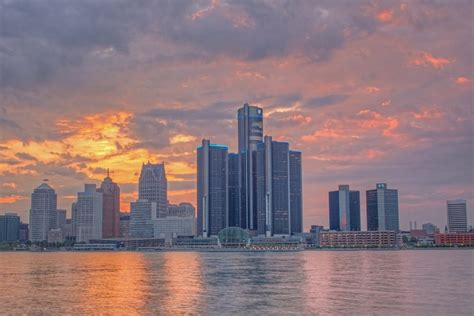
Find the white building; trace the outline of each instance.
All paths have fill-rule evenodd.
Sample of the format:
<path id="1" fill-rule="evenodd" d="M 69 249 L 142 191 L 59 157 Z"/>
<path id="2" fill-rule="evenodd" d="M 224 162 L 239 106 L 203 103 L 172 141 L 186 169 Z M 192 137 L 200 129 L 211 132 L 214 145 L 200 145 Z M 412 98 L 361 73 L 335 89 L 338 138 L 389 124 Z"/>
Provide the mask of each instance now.
<path id="1" fill-rule="evenodd" d="M 102 239 L 102 228 L 103 206 L 103 196 L 101 192 L 97 192 L 95 184 L 85 184 L 84 192 L 79 192 L 77 202 L 75 203 L 73 213 L 75 213 L 75 217 L 76 241 L 81 242 L 87 242 L 92 239 Z"/>
<path id="2" fill-rule="evenodd" d="M 460 199 L 455 200 L 447 200 L 447 206 L 448 228 L 449 232 L 467 232 L 467 205 L 466 200 Z"/>
<path id="3" fill-rule="evenodd" d="M 130 237 L 135 238 L 154 238 L 153 225 L 153 220 L 156 220 L 157 216 L 157 203 L 144 199 L 140 199 L 135 202 L 131 202 L 131 208 L 129 230 Z"/>
<path id="4" fill-rule="evenodd" d="M 154 236 L 156 238 L 164 238 L 168 241 L 179 236 L 196 236 L 196 220 L 194 216 L 182 217 L 172 216 L 168 216 L 164 218 L 158 218 L 153 220 Z"/>
<path id="5" fill-rule="evenodd" d="M 55 228 L 57 219 L 56 215 L 57 203 L 57 196 L 53 188 L 46 183 L 44 183 L 35 189 L 31 196 L 30 223 L 30 233 L 29 239 L 33 241 L 43 241 L 47 240 L 48 230 Z"/>

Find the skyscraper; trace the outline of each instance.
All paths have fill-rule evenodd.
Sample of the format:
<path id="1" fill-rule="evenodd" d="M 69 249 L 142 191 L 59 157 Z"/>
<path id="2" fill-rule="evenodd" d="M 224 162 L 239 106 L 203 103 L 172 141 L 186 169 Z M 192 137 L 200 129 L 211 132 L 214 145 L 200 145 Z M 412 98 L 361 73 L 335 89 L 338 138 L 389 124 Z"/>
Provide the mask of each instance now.
<path id="1" fill-rule="evenodd" d="M 290 173 L 290 189 L 291 223 L 291 234 L 299 233 L 303 233 L 303 211 L 302 188 L 302 153 L 299 151 L 295 151 L 291 150 L 289 151 Z"/>
<path id="2" fill-rule="evenodd" d="M 56 228 L 60 229 L 64 231 L 64 227 L 66 223 L 66 219 L 67 215 L 65 214 L 67 213 L 66 210 L 62 209 L 58 209 L 56 212 L 56 224 L 54 228 Z"/>
<path id="3" fill-rule="evenodd" d="M 7 213 L 0 216 L 0 242 L 5 242 L 16 241 L 20 239 L 20 218 L 17 214 L 13 213 Z"/>
<path id="4" fill-rule="evenodd" d="M 381 231 L 386 230 L 390 230 L 399 231 L 399 220 L 398 197 L 398 191 L 395 189 L 388 189 L 386 183 L 378 183 L 375 190 L 366 190 L 367 214 L 367 226 L 368 230 L 377 230 Z"/>
<path id="5" fill-rule="evenodd" d="M 32 194 L 31 198 L 30 221 L 30 240 L 35 241 L 43 241 L 47 240 L 47 234 L 49 230 L 55 228 L 57 219 L 56 215 L 57 203 L 57 196 L 53 188 L 46 183 L 43 183 L 36 188 Z"/>
<path id="6" fill-rule="evenodd" d="M 245 103 L 243 107 L 238 110 L 238 149 L 241 160 L 241 176 L 242 192 L 241 211 L 244 216 L 240 227 L 254 230 L 257 229 L 257 209 L 256 188 L 256 171 L 255 164 L 257 145 L 263 141 L 263 109 Z"/>
<path id="7" fill-rule="evenodd" d="M 164 162 L 161 164 L 152 164 L 150 163 L 144 164 L 143 163 L 139 180 L 139 200 L 147 200 L 150 202 L 154 202 L 157 204 L 156 215 L 158 217 L 165 217 L 166 215 L 168 203 L 167 196 L 167 180 L 165 170 Z"/>
<path id="8" fill-rule="evenodd" d="M 228 202 L 228 150 L 227 146 L 211 144 L 210 140 L 202 139 L 202 146 L 197 147 L 197 204 L 198 208 L 197 231 L 198 235 L 206 237 L 213 235 L 217 235 L 220 230 L 228 226 L 229 203 Z"/>
<path id="9" fill-rule="evenodd" d="M 276 235 L 290 235 L 291 231 L 290 175 L 289 143 L 273 141 L 271 136 L 265 136 L 265 142 L 257 145 L 256 160 L 256 165 L 257 175 L 256 179 L 257 195 L 258 227 L 258 234 L 267 236 Z"/>
<path id="10" fill-rule="evenodd" d="M 77 201 L 74 206 L 76 214 L 75 218 L 76 222 L 76 241 L 81 242 L 88 242 L 92 239 L 101 239 L 102 237 L 103 202 L 103 194 L 97 191 L 95 184 L 85 184 L 84 188 L 84 192 L 78 192 L 77 197 Z"/>
<path id="11" fill-rule="evenodd" d="M 120 189 L 118 185 L 114 183 L 110 177 L 109 171 L 107 168 L 107 176 L 103 181 L 100 188 L 96 191 L 103 193 L 103 208 L 102 231 L 102 238 L 112 238 L 120 236 Z"/>
<path id="12" fill-rule="evenodd" d="M 129 230 L 130 237 L 137 238 L 154 238 L 153 221 L 156 217 L 157 211 L 157 203 L 147 200 L 140 200 L 135 202 L 131 202 L 131 208 Z"/>
<path id="13" fill-rule="evenodd" d="M 228 153 L 228 173 L 229 185 L 228 183 L 229 191 L 229 226 L 234 226 L 241 227 L 242 214 L 241 213 L 241 206 L 242 196 L 241 192 L 240 163 L 240 155 L 236 153 Z M 245 220 L 245 217 L 242 219 Z"/>
<path id="14" fill-rule="evenodd" d="M 351 191 L 348 185 L 339 185 L 339 190 L 335 191 L 329 192 L 329 207 L 330 229 L 340 231 L 360 231 L 360 191 Z"/>
<path id="15" fill-rule="evenodd" d="M 448 230 L 450 232 L 467 232 L 467 205 L 466 200 L 460 199 L 455 200 L 448 200 L 447 203 Z"/>

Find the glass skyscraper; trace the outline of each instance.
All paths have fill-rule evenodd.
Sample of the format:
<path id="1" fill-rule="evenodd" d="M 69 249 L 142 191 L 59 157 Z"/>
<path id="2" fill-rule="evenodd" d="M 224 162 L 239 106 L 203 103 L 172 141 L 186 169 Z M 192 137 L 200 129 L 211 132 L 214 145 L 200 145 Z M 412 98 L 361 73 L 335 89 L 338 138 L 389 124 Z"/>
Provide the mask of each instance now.
<path id="1" fill-rule="evenodd" d="M 263 110 L 255 106 L 251 106 L 246 102 L 243 107 L 238 110 L 238 152 L 241 158 L 241 177 L 242 191 L 241 212 L 242 214 L 241 227 L 253 230 L 257 229 L 257 210 L 256 205 L 257 201 L 256 196 L 256 171 L 255 164 L 257 145 L 263 141 Z"/>
<path id="2" fill-rule="evenodd" d="M 229 226 L 235 226 L 240 227 L 242 218 L 241 209 L 242 193 L 241 195 L 240 162 L 240 155 L 237 153 L 228 153 L 228 176 L 229 182 L 228 186 L 229 192 Z"/>
<path id="3" fill-rule="evenodd" d="M 273 141 L 271 136 L 265 136 L 264 142 L 257 145 L 256 160 L 256 165 L 257 175 L 256 180 L 257 192 L 258 234 L 267 236 L 278 235 L 288 235 L 302 231 L 302 201 L 301 160 L 301 153 L 289 151 L 289 143 Z M 296 227 L 291 227 L 294 222 Z"/>
<path id="4" fill-rule="evenodd" d="M 299 233 L 303 233 L 303 211 L 302 188 L 302 154 L 300 151 L 296 151 L 290 150 L 289 154 L 290 164 L 290 195 L 291 217 L 291 234 Z"/>
<path id="5" fill-rule="evenodd" d="M 197 206 L 198 211 L 197 226 L 197 235 L 206 237 L 217 235 L 221 229 L 228 227 L 229 219 L 229 210 L 228 169 L 228 147 L 221 145 L 211 144 L 209 140 L 203 139 L 202 145 L 197 148 Z"/>
<path id="6" fill-rule="evenodd" d="M 351 191 L 348 185 L 339 185 L 339 190 L 335 191 L 329 192 L 329 208 L 330 230 L 345 231 L 360 231 L 360 191 Z"/>
<path id="7" fill-rule="evenodd" d="M 0 242 L 5 242 L 16 241 L 20 239 L 20 218 L 17 214 L 13 213 L 7 213 L 4 215 L 0 215 Z"/>
<path id="8" fill-rule="evenodd" d="M 386 183 L 378 183 L 375 190 L 366 190 L 367 216 L 367 229 L 369 230 L 381 231 L 388 230 L 399 231 L 399 219 L 398 196 L 398 190 L 394 189 L 388 189 Z"/>

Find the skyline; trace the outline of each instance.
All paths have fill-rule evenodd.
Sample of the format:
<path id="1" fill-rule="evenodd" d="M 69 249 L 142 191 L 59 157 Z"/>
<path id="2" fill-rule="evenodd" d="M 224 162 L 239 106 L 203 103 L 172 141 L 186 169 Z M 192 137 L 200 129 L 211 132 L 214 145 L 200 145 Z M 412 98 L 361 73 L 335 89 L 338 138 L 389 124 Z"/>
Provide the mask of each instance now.
<path id="1" fill-rule="evenodd" d="M 293 148 L 303 150 L 305 230 L 312 224 L 329 225 L 327 193 L 343 183 L 363 192 L 382 182 L 399 190 L 400 228 L 407 228 L 410 221 L 431 222 L 442 228 L 446 223 L 446 200 L 461 198 L 468 200 L 468 224 L 473 224 L 473 195 L 472 56 L 472 1 L 458 1 L 457 5 L 413 2 L 303 2 L 287 7 L 281 2 L 249 2 L 229 4 L 225 1 L 177 3 L 151 2 L 149 7 L 132 2 L 108 3 L 86 2 L 68 3 L 46 1 L 39 3 L 0 1 L 4 30 L 0 35 L 2 66 L 0 80 L 0 213 L 15 212 L 27 219 L 31 193 L 43 178 L 49 178 L 58 195 L 58 207 L 68 210 L 85 183 L 101 183 L 108 167 L 122 191 L 122 210 L 128 210 L 130 201 L 135 200 L 141 163 L 166 161 L 170 203 L 195 202 L 195 149 L 202 138 L 229 145 L 232 152 L 236 152 L 237 108 L 246 102 L 264 108 L 265 134 L 292 143 Z M 366 229 L 366 208 L 361 206 L 361 229 Z M 54 25 L 63 25 L 63 31 L 53 31 Z M 360 204 L 365 206 L 365 194 L 361 194 Z M 176 29 L 165 23 L 172 18 Z M 74 41 L 65 34 L 76 34 Z"/>

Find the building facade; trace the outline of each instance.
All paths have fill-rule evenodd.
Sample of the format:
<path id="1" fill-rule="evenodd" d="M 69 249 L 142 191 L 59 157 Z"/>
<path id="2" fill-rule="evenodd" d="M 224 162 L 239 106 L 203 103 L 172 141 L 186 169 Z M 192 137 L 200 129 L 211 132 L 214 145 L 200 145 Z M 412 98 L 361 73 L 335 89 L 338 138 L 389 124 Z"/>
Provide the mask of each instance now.
<path id="1" fill-rule="evenodd" d="M 467 232 L 467 205 L 466 200 L 460 199 L 455 200 L 447 200 L 447 210 L 448 230 L 450 233 L 454 233 L 458 232 L 460 233 Z"/>
<path id="2" fill-rule="evenodd" d="M 241 227 L 245 221 L 246 217 L 241 211 L 242 196 L 241 179 L 241 165 L 240 154 L 236 153 L 228 153 L 228 174 L 229 206 L 229 227 Z"/>
<path id="3" fill-rule="evenodd" d="M 434 235 L 435 244 L 441 246 L 454 246 L 465 245 L 474 246 L 474 233 L 463 233 L 458 232 L 454 233 L 450 233 L 440 234 L 438 233 Z"/>
<path id="4" fill-rule="evenodd" d="M 242 108 L 238 109 L 238 152 L 240 156 L 241 164 L 241 199 L 240 210 L 242 219 L 240 225 L 243 229 L 257 230 L 257 202 L 255 184 L 256 186 L 256 173 L 255 164 L 257 145 L 263 141 L 263 109 L 245 103 Z"/>
<path id="5" fill-rule="evenodd" d="M 297 234 L 303 232 L 303 205 L 302 182 L 302 153 L 299 151 L 289 150 L 290 190 L 290 198 L 291 220 L 291 234 Z"/>
<path id="6" fill-rule="evenodd" d="M 167 216 L 182 217 L 195 217 L 195 210 L 194 206 L 190 203 L 184 203 L 186 202 L 182 203 L 178 204 L 180 205 L 170 204 L 168 205 L 168 209 Z"/>
<path id="7" fill-rule="evenodd" d="M 0 216 L 0 242 L 10 242 L 20 240 L 20 218 L 17 214 L 13 213 L 7 213 Z"/>
<path id="8" fill-rule="evenodd" d="M 265 136 L 265 141 L 257 146 L 256 162 L 257 172 L 257 199 L 258 221 L 258 234 L 267 236 L 280 235 L 290 235 L 291 231 L 290 177 L 289 156 L 289 144 L 285 142 L 279 142 L 273 141 L 271 136 Z"/>
<path id="9" fill-rule="evenodd" d="M 130 236 L 130 215 L 128 214 L 124 214 L 122 213 L 120 217 L 120 238 L 129 238 Z"/>
<path id="10" fill-rule="evenodd" d="M 64 230 L 64 225 L 65 227 L 67 217 L 67 213 L 65 209 L 58 209 L 56 213 L 56 224 L 54 228 L 58 228 Z"/>
<path id="11" fill-rule="evenodd" d="M 339 232 L 332 231 L 328 232 L 320 232 L 320 245 L 324 247 L 395 247 L 397 244 L 397 235 L 395 231 L 341 231 Z"/>
<path id="12" fill-rule="evenodd" d="M 85 184 L 84 188 L 84 192 L 78 192 L 77 201 L 74 206 L 75 217 L 76 241 L 81 242 L 88 242 L 92 239 L 98 239 L 102 238 L 103 202 L 103 195 L 101 192 L 97 192 L 97 188 L 95 184 Z"/>
<path id="13" fill-rule="evenodd" d="M 211 144 L 209 140 L 203 139 L 202 146 L 197 147 L 197 207 L 198 211 L 197 226 L 197 232 L 199 236 L 207 237 L 217 235 L 220 230 L 228 226 L 229 205 L 228 200 L 228 150 L 227 146 Z"/>
<path id="14" fill-rule="evenodd" d="M 169 241 L 174 238 L 177 238 L 181 236 L 196 236 L 196 220 L 194 216 L 184 217 L 168 216 L 164 218 L 158 218 L 153 221 L 154 233 L 154 238 L 163 238 Z"/>
<path id="15" fill-rule="evenodd" d="M 387 184 L 383 183 L 378 183 L 375 190 L 366 190 L 367 216 L 367 227 L 369 231 L 383 231 L 388 230 L 399 231 L 399 219 L 398 196 L 398 190 L 394 189 L 388 189 Z"/>
<path id="16" fill-rule="evenodd" d="M 118 185 L 110 178 L 109 170 L 107 170 L 107 177 L 103 181 L 100 188 L 96 191 L 103 193 L 103 208 L 102 231 L 102 238 L 115 238 L 120 236 L 120 189 Z"/>
<path id="17" fill-rule="evenodd" d="M 130 237 L 135 238 L 154 238 L 153 222 L 157 217 L 157 203 L 152 201 L 144 200 L 139 200 L 135 202 L 131 202 L 131 207 L 129 231 Z"/>
<path id="18" fill-rule="evenodd" d="M 43 183 L 35 189 L 31 197 L 31 204 L 29 224 L 30 224 L 29 232 L 31 241 L 46 241 L 48 232 L 51 229 L 55 228 L 57 220 L 57 196 L 53 188 L 46 183 Z"/>
<path id="19" fill-rule="evenodd" d="M 349 185 L 339 185 L 339 190 L 329 192 L 329 208 L 330 230 L 343 231 L 360 231 L 361 227 L 360 220 L 360 191 L 351 191 Z"/>
<path id="20" fill-rule="evenodd" d="M 138 192 L 139 196 L 139 200 L 147 200 L 150 202 L 155 202 L 157 206 L 156 211 L 157 212 L 156 217 L 165 217 L 167 212 L 168 205 L 167 192 L 167 181 L 164 162 L 161 164 L 152 164 L 148 162 L 147 164 L 143 164 L 142 167 L 139 179 L 139 188 Z"/>

